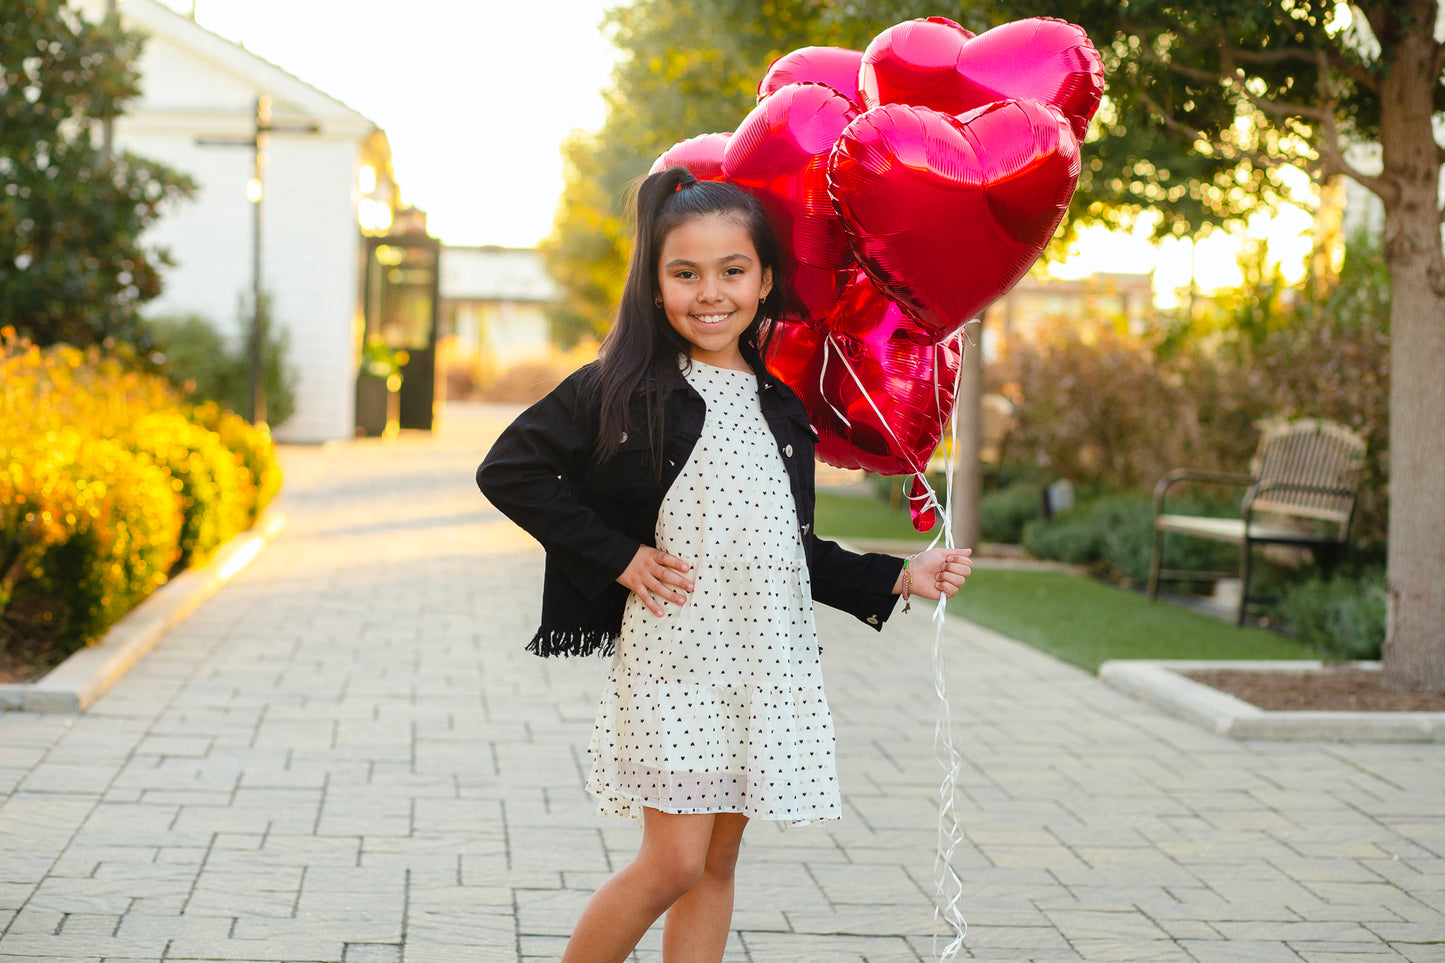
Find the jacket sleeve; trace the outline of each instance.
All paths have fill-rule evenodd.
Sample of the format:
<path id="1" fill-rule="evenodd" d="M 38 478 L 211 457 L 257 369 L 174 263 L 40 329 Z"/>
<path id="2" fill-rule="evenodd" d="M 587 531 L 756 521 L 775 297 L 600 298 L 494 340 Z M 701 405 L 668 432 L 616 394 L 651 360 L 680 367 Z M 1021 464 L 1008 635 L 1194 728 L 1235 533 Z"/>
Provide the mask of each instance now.
<path id="1" fill-rule="evenodd" d="M 492 504 L 539 542 L 583 594 L 592 599 L 611 585 L 633 559 L 640 543 L 607 523 L 598 512 L 577 497 L 595 446 L 598 415 L 588 387 L 590 365 L 573 374 L 544 398 L 523 412 L 500 436 L 477 470 L 477 485 Z"/>
<path id="2" fill-rule="evenodd" d="M 904 561 L 896 556 L 876 553 L 856 554 L 829 540 L 808 535 L 812 542 L 810 578 L 814 600 L 848 613 L 879 630 L 892 613 L 898 598 L 892 591 Z"/>

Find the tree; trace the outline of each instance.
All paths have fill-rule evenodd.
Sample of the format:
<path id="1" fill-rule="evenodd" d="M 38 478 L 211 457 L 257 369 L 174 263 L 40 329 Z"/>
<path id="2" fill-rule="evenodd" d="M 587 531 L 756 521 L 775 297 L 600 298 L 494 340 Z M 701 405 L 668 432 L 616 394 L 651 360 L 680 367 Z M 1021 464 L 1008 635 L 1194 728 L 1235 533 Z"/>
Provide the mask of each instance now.
<path id="1" fill-rule="evenodd" d="M 103 125 L 116 119 L 140 88 L 135 66 L 144 40 L 114 23 L 89 24 L 61 0 L 0 0 L 0 324 L 10 324 L 42 346 L 63 341 L 79 345 L 136 338 L 139 306 L 161 292 L 160 266 L 170 263 L 165 252 L 145 247 L 140 238 L 168 202 L 191 195 L 190 179 L 162 165 L 125 152 L 113 157 L 101 138 Z"/>
<path id="2" fill-rule="evenodd" d="M 1161 214 L 1158 230 L 1182 234 L 1230 224 L 1285 195 L 1284 167 L 1304 167 L 1321 186 L 1348 177 L 1379 198 L 1384 210 L 1383 250 L 1391 287 L 1389 622 L 1384 658 L 1385 682 L 1394 688 L 1445 691 L 1445 473 L 1445 434 L 1437 426 L 1445 402 L 1445 261 L 1441 240 L 1440 172 L 1445 153 L 1432 127 L 1445 107 L 1440 0 L 1193 0 L 1078 0 L 1061 8 L 1055 0 L 964 0 L 950 9 L 918 0 L 821 0 L 794 4 L 798 16 L 774 36 L 777 52 L 808 44 L 862 45 L 881 27 L 915 16 L 948 15 L 974 30 L 1029 16 L 1063 16 L 1085 27 L 1105 61 L 1107 96 L 1084 147 L 1085 163 L 1069 222 L 1125 223 L 1146 210 Z M 605 140 L 638 136 L 626 178 L 641 172 L 647 159 L 679 138 L 734 126 L 741 113 L 717 113 L 691 123 L 676 103 L 757 82 L 766 58 L 740 29 L 759 27 L 752 0 L 705 0 L 682 7 L 676 0 L 641 0 L 632 21 L 619 20 L 618 41 L 629 56 L 619 68 Z M 1358 158 L 1376 147 L 1378 171 Z M 569 224 L 565 201 L 557 237 Z M 620 266 L 604 272 L 620 284 Z M 612 197 L 616 183 L 596 195 Z"/>
<path id="3" fill-rule="evenodd" d="M 565 146 L 565 188 L 551 236 L 541 247 L 548 269 L 563 290 L 561 302 L 550 312 L 554 328 L 565 342 L 604 333 L 610 325 L 623 282 L 630 243 L 624 205 L 630 184 L 646 172 L 656 156 L 680 140 L 705 133 L 733 130 L 756 102 L 757 85 L 772 60 L 802 45 L 847 43 L 845 25 L 825 23 L 826 5 L 815 0 L 642 0 L 612 11 L 606 20 L 614 42 L 623 54 L 606 97 L 608 115 L 600 132 L 577 134 Z"/>
<path id="4" fill-rule="evenodd" d="M 1087 163 L 1075 212 L 1113 216 L 1153 207 L 1180 225 L 1224 224 L 1283 188 L 1277 172 L 1286 165 L 1304 167 L 1321 187 L 1345 176 L 1377 196 L 1384 210 L 1383 250 L 1391 288 L 1389 610 L 1384 662 L 1385 684 L 1397 689 L 1445 691 L 1445 458 L 1445 435 L 1437 426 L 1445 397 L 1445 270 L 1441 234 L 1440 172 L 1445 156 L 1434 127 L 1445 108 L 1445 49 L 1439 0 L 1373 0 L 1351 4 L 1330 0 L 1077 0 L 1064 11 L 1041 0 L 981 0 L 965 4 L 969 16 L 991 22 L 1061 13 L 1085 28 L 1104 57 L 1109 100 L 1085 149 Z M 1179 168 L 1181 147 L 1191 164 Z M 1361 159 L 1374 153 L 1376 170 Z M 1176 196 L 1192 204 L 1176 208 Z"/>

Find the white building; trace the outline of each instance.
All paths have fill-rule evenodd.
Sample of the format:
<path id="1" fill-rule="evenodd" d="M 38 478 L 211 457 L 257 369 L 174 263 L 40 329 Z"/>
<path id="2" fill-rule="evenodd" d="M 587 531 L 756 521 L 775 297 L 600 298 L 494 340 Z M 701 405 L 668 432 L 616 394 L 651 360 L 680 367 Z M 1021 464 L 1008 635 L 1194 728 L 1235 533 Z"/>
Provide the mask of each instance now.
<path id="1" fill-rule="evenodd" d="M 191 176 L 199 186 L 195 198 L 165 213 L 146 239 L 169 250 L 177 265 L 164 272 L 164 294 L 146 308 L 153 315 L 198 314 L 239 339 L 251 307 L 254 207 L 247 192 L 252 180 L 258 98 L 269 98 L 273 125 L 315 129 L 272 133 L 267 139 L 261 242 L 262 287 L 272 301 L 272 324 L 289 332 L 289 362 L 299 375 L 296 413 L 274 433 L 283 442 L 314 442 L 353 437 L 361 324 L 360 279 L 364 243 L 358 218 L 374 219 L 390 210 L 395 197 L 387 141 L 377 125 L 348 106 L 154 0 L 120 0 L 115 6 L 124 26 L 149 36 L 139 65 L 142 92 L 115 126 L 115 146 L 159 161 Z M 80 0 L 85 16 L 97 20 L 105 16 L 106 0 Z M 241 141 L 233 146 L 201 143 L 208 140 Z"/>
<path id="2" fill-rule="evenodd" d="M 440 291 L 443 330 L 454 340 L 450 360 L 495 369 L 550 357 L 555 350 L 544 307 L 560 293 L 535 249 L 449 246 L 442 248 L 440 266 Z"/>

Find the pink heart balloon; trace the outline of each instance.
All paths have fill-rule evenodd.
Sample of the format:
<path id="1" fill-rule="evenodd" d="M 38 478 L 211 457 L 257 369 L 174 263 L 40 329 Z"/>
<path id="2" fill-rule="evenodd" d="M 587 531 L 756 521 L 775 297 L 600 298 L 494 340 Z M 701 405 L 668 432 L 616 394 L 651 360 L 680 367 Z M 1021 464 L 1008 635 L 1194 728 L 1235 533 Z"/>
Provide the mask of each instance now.
<path id="1" fill-rule="evenodd" d="M 1103 75 L 1100 57 L 1081 27 L 1055 18 L 1032 18 L 1006 23 L 975 36 L 949 19 L 931 18 L 897 25 L 879 34 L 864 52 L 859 71 L 859 94 L 867 109 L 894 102 L 927 107 L 955 115 L 1004 99 L 1033 99 L 1056 107 L 1068 117 L 1076 138 L 1082 139 L 1102 97 Z"/>
<path id="2" fill-rule="evenodd" d="M 828 190 L 828 158 L 843 129 L 858 115 L 855 107 L 846 97 L 821 84 L 792 84 L 778 90 L 753 108 L 724 147 L 723 172 L 727 180 L 757 196 L 769 213 L 786 261 L 792 264 L 790 280 L 796 303 L 790 315 L 802 319 L 822 319 L 832 307 L 846 282 L 851 259 L 844 230 Z"/>
<path id="3" fill-rule="evenodd" d="M 722 159 L 724 147 L 732 135 L 726 132 L 704 134 L 681 141 L 660 155 L 648 172 L 653 173 L 675 166 L 684 166 L 697 180 L 723 180 Z"/>
<path id="4" fill-rule="evenodd" d="M 962 48 L 975 35 L 949 18 L 931 17 L 899 23 L 880 32 L 864 51 L 859 71 L 859 92 L 865 109 L 889 103 L 903 103 L 930 107 L 955 114 L 965 108 L 957 91 L 958 83 L 957 64 Z"/>
<path id="5" fill-rule="evenodd" d="M 902 307 L 938 341 L 948 337 L 1016 283 L 1040 255 L 1066 211 L 1080 168 L 1079 148 L 1068 121 L 1057 109 L 1032 101 L 1004 101 L 956 117 L 930 109 L 894 104 L 870 110 L 847 127 L 830 162 L 829 183 L 859 264 L 887 297 Z"/>
<path id="6" fill-rule="evenodd" d="M 861 104 L 858 89 L 858 77 L 862 56 L 861 52 L 845 48 L 813 46 L 792 51 L 774 62 L 759 85 L 758 100 L 761 101 L 783 87 L 795 83 L 819 83 L 827 86 L 856 104 Z"/>
<path id="7" fill-rule="evenodd" d="M 866 277 L 858 275 L 838 304 L 826 330 L 785 322 L 775 324 L 768 356 L 768 366 L 800 396 L 821 437 L 816 455 L 828 464 L 890 474 L 906 474 L 923 470 L 938 444 L 953 407 L 957 374 L 962 355 L 959 337 L 938 342 L 878 291 Z"/>

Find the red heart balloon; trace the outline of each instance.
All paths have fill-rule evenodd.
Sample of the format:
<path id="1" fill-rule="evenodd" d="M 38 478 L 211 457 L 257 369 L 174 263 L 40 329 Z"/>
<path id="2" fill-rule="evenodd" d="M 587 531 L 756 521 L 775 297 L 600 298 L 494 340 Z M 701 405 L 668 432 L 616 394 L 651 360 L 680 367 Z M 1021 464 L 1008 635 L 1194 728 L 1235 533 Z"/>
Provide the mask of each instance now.
<path id="1" fill-rule="evenodd" d="M 1083 140 L 1103 93 L 1103 70 L 1099 55 L 1081 27 L 1055 18 L 1031 18 L 998 25 L 964 44 L 957 66 L 968 109 L 1005 99 L 1033 99 L 1058 108 L 1070 121 L 1075 138 Z"/>
<path id="2" fill-rule="evenodd" d="M 841 132 L 858 115 L 855 107 L 846 97 L 821 84 L 792 84 L 778 90 L 755 106 L 723 148 L 723 171 L 726 179 L 758 197 L 769 213 L 786 261 L 792 265 L 789 281 L 796 301 L 789 315 L 801 319 L 821 319 L 829 312 L 846 283 L 852 261 L 843 227 L 829 193 L 827 169 L 829 156 Z"/>
<path id="3" fill-rule="evenodd" d="M 831 157 L 829 184 L 860 266 L 889 298 L 901 306 L 937 340 L 950 336 L 1016 283 L 1040 255 L 1066 211 L 1080 168 L 1078 144 L 1066 119 L 1057 109 L 1032 101 L 1008 101 L 993 104 L 960 117 L 908 105 L 888 105 L 869 111 L 848 126 Z"/>
<path id="4" fill-rule="evenodd" d="M 862 56 L 861 52 L 845 48 L 812 46 L 792 51 L 774 62 L 759 85 L 758 100 L 761 101 L 783 87 L 795 83 L 819 83 L 827 86 L 856 104 L 861 103 L 858 90 L 858 77 Z"/>
<path id="5" fill-rule="evenodd" d="M 865 109 L 891 103 L 903 103 L 929 107 L 954 114 L 966 109 L 958 93 L 957 64 L 962 48 L 975 35 L 952 20 L 941 17 L 929 17 L 897 24 L 879 33 L 864 51 L 859 70 L 859 94 Z"/>
<path id="6" fill-rule="evenodd" d="M 1004 99 L 1033 99 L 1056 107 L 1069 118 L 1075 137 L 1082 139 L 1102 97 L 1103 75 L 1100 57 L 1081 27 L 1055 18 L 1030 18 L 1003 24 L 976 36 L 949 19 L 932 18 L 895 25 L 879 34 L 865 51 L 859 69 L 860 98 L 867 109 L 894 102 L 927 107 L 955 115 Z"/>
<path id="7" fill-rule="evenodd" d="M 725 132 L 704 134 L 681 141 L 660 155 L 649 170 L 649 174 L 675 166 L 684 166 L 697 180 L 723 180 L 722 161 L 724 147 L 732 135 Z"/>
<path id="8" fill-rule="evenodd" d="M 859 274 L 840 301 L 826 331 L 787 322 L 774 324 L 768 354 L 768 366 L 800 396 L 821 436 L 816 455 L 828 464 L 889 474 L 921 473 L 936 448 L 954 405 L 956 380 L 961 358 L 961 338 L 951 338 L 939 343 L 878 291 L 867 278 Z"/>

